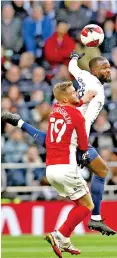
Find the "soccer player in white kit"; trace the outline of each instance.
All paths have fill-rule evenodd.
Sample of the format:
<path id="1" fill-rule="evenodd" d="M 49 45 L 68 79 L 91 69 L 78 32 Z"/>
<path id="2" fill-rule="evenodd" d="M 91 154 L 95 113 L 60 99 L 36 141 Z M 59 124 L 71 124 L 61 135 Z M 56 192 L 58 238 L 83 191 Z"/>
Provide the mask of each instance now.
<path id="1" fill-rule="evenodd" d="M 82 97 L 87 90 L 95 90 L 97 93 L 95 97 L 89 103 L 85 104 L 78 108 L 82 114 L 85 118 L 87 135 L 89 136 L 91 126 L 97 117 L 102 108 L 103 108 L 105 96 L 104 95 L 104 88 L 103 84 L 111 81 L 111 74 L 110 65 L 108 61 L 105 57 L 96 57 L 92 59 L 89 63 L 90 72 L 82 70 L 78 67 L 78 59 L 82 58 L 85 54 L 79 54 L 73 51 L 70 56 L 71 60 L 68 67 L 69 72 L 74 76 L 78 83 L 78 95 Z M 93 208 L 91 219 L 88 224 L 89 229 L 94 229 L 99 231 L 103 234 L 112 235 L 116 233 L 116 232 L 110 229 L 103 221 L 100 214 L 100 207 L 102 198 L 104 191 L 104 185 L 106 174 L 107 176 L 108 169 L 104 162 L 95 149 L 89 144 L 88 150 L 90 157 L 90 162 L 87 167 L 95 173 L 92 178 L 91 185 L 91 194 L 94 204 L 94 210 Z M 78 154 L 80 156 L 80 150 Z"/>

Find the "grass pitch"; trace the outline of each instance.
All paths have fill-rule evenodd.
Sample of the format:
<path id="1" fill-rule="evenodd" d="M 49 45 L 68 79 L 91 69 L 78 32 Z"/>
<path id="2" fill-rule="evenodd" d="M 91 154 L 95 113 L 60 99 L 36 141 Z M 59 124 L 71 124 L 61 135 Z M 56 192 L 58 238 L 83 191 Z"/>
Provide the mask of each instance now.
<path id="1" fill-rule="evenodd" d="M 2 236 L 1 245 L 2 251 L 1 258 L 55 258 L 57 257 L 52 250 L 51 246 L 45 241 L 43 236 L 40 237 L 36 236 L 25 235 L 25 236 L 16 237 L 6 236 Z M 103 258 L 101 257 L 110 258 L 117 257 L 117 235 L 108 237 L 109 236 L 103 236 L 99 234 L 95 235 L 96 234 L 86 234 L 88 235 L 79 236 L 73 235 L 72 240 L 73 244 L 81 250 L 81 254 L 77 257 L 82 258 Z M 67 258 L 72 257 L 71 254 L 67 253 L 63 253 L 63 257 Z"/>

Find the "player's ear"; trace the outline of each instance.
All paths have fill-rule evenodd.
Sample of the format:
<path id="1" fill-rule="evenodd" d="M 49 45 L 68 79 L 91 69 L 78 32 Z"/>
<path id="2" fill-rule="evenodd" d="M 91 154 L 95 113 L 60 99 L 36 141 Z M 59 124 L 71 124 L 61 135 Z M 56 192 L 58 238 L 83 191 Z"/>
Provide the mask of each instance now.
<path id="1" fill-rule="evenodd" d="M 68 100 L 65 96 L 63 99 L 64 104 L 65 103 L 69 102 L 68 101 Z"/>
<path id="2" fill-rule="evenodd" d="M 93 75 L 97 75 L 97 72 L 95 68 L 92 68 L 91 71 L 93 74 Z"/>

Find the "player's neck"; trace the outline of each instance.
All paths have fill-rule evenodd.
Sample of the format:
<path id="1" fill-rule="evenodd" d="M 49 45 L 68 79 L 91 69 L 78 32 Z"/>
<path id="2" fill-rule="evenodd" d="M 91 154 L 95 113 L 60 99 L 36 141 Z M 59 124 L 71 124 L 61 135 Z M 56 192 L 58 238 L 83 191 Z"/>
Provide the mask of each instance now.
<path id="1" fill-rule="evenodd" d="M 69 106 L 74 107 L 74 104 L 62 102 L 63 101 L 59 101 L 58 104 L 62 106 Z"/>
<path id="2" fill-rule="evenodd" d="M 102 79 L 97 76 L 90 71 L 92 75 L 96 77 L 100 82 L 102 85 L 105 83 L 104 79 Z"/>

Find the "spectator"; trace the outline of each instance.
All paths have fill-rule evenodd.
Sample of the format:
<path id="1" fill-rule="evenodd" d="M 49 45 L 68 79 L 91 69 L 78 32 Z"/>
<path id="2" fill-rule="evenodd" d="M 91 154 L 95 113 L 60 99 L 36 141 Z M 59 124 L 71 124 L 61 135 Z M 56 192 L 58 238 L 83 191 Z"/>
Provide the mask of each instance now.
<path id="1" fill-rule="evenodd" d="M 45 177 L 45 168 L 37 168 L 39 167 L 32 169 L 33 168 L 29 169 L 28 168 L 26 179 L 26 184 L 29 185 L 39 185 L 41 180 L 42 180 L 43 176 Z M 40 165 L 44 164 L 43 163 L 41 158 L 39 154 L 39 150 L 38 150 L 37 146 L 33 145 L 31 145 L 28 149 L 24 156 L 23 163 L 27 163 L 29 164 L 34 163 Z"/>
<path id="2" fill-rule="evenodd" d="M 111 123 L 111 124 L 115 125 L 112 123 L 116 122 L 117 124 L 117 102 L 115 101 L 116 102 L 110 101 L 106 104 L 105 105 L 105 109 L 107 110 L 108 114 L 108 119 Z M 116 134 L 116 131 L 115 132 Z"/>
<path id="3" fill-rule="evenodd" d="M 20 71 L 19 67 L 15 65 L 11 65 L 10 69 L 6 72 L 5 78 L 2 80 L 2 89 L 3 93 L 4 93 L 8 92 L 9 87 L 13 84 L 17 84 L 19 87 L 20 83 Z"/>
<path id="4" fill-rule="evenodd" d="M 34 55 L 30 52 L 24 52 L 20 57 L 19 68 L 20 66 L 21 74 L 21 78 L 24 79 L 22 78 L 27 79 L 31 79 L 32 77 L 32 72 L 33 68 L 37 65 L 33 62 L 35 61 Z"/>
<path id="5" fill-rule="evenodd" d="M 109 147 L 113 148 L 116 141 L 115 137 L 113 131 L 112 133 L 111 125 L 108 120 L 107 113 L 104 109 L 103 111 L 101 111 L 98 117 L 97 118 L 97 119 L 92 128 L 93 128 L 93 130 L 94 138 L 92 143 L 95 148 L 100 148 L 105 147 L 103 148 Z"/>
<path id="6" fill-rule="evenodd" d="M 111 67 L 111 74 L 112 80 L 111 84 L 112 98 L 113 101 L 117 102 L 117 69 L 114 65 L 114 67 Z"/>
<path id="7" fill-rule="evenodd" d="M 115 30 L 117 34 L 117 13 L 115 16 Z"/>
<path id="8" fill-rule="evenodd" d="M 32 80 L 26 76 L 22 76 L 22 79 L 21 76 L 21 72 L 19 66 L 14 65 L 12 64 L 9 70 L 6 72 L 5 77 L 2 81 L 2 91 L 4 95 L 7 91 L 8 92 L 9 87 L 14 84 L 18 86 L 20 90 L 23 94 L 27 94 L 27 96 L 31 94 L 30 93 L 32 90 Z"/>
<path id="9" fill-rule="evenodd" d="M 20 19 L 22 23 L 23 21 L 28 15 L 27 11 L 24 9 L 24 1 L 22 0 L 16 0 L 12 1 L 12 6 L 14 9 L 15 13 L 15 17 L 21 18 Z"/>
<path id="10" fill-rule="evenodd" d="M 111 150 L 108 148 L 101 148 L 100 151 L 100 155 L 105 162 L 110 162 L 111 160 Z"/>
<path id="11" fill-rule="evenodd" d="M 41 58 L 42 56 L 42 49 L 45 42 L 51 35 L 53 31 L 52 30 L 52 26 L 51 21 L 48 16 L 44 16 L 42 6 L 32 7 L 32 17 L 28 17 L 24 20 L 23 25 L 23 37 L 27 51 L 31 51 L 36 57 Z"/>
<path id="12" fill-rule="evenodd" d="M 111 62 L 112 60 L 112 64 L 117 70 L 117 46 L 113 48 L 112 51 L 112 57 Z"/>
<path id="13" fill-rule="evenodd" d="M 107 185 L 117 185 L 117 166 L 113 166 L 112 168 L 111 166 L 111 171 L 109 180 L 107 180 Z M 117 162 L 117 154 L 113 152 L 112 154 L 111 152 L 111 161 L 113 162 Z M 117 194 L 117 190 L 114 190 L 114 194 Z"/>
<path id="14" fill-rule="evenodd" d="M 68 23 L 70 24 L 70 31 L 69 29 L 70 36 L 71 36 L 75 39 L 77 39 L 81 30 L 85 25 L 89 24 L 92 19 L 92 14 L 93 14 L 91 9 L 83 8 L 81 5 L 81 1 L 73 1 L 69 0 L 71 1 L 66 1 L 66 4 L 65 2 L 66 9 L 58 9 L 57 12 L 57 20 L 66 18 Z M 86 18 L 83 18 L 84 17 Z"/>
<path id="15" fill-rule="evenodd" d="M 29 185 L 49 185 L 49 184 L 46 178 L 46 173 L 45 168 L 37 168 L 39 167 L 32 169 L 28 169 L 26 176 L 26 184 Z M 26 155 L 24 157 L 24 162 L 28 163 L 29 164 L 33 163 L 37 164 L 42 165 L 43 163 L 38 150 L 36 146 L 35 145 L 31 145 L 26 153 Z M 48 192 L 47 193 L 43 189 L 39 192 L 33 192 L 32 197 L 32 199 L 37 200 L 38 198 L 38 200 L 42 199 L 47 200 L 57 198 L 57 194 L 52 191 L 51 189 L 46 191 Z"/>
<path id="16" fill-rule="evenodd" d="M 31 105 L 34 106 L 38 105 L 44 101 L 44 92 L 41 90 L 33 90 L 32 94 L 31 95 Z"/>
<path id="17" fill-rule="evenodd" d="M 46 120 L 42 120 L 44 121 L 41 121 L 39 126 L 40 130 L 45 131 L 43 132 L 47 132 L 48 126 L 48 121 Z"/>
<path id="18" fill-rule="evenodd" d="M 56 69 L 58 68 L 60 64 L 68 65 L 69 60 L 69 56 L 71 52 L 75 47 L 75 43 L 74 41 L 68 34 L 69 25 L 67 24 L 65 20 L 60 20 L 57 22 L 56 31 L 46 42 L 45 47 L 45 57 L 51 66 L 53 70 L 52 72 L 54 75 L 54 69 L 56 74 Z"/>
<path id="19" fill-rule="evenodd" d="M 12 106 L 11 100 L 7 97 L 3 97 L 1 101 L 1 110 L 4 112 L 9 111 L 10 113 Z"/>
<path id="20" fill-rule="evenodd" d="M 51 19 L 52 25 L 52 29 L 53 27 L 52 31 L 55 32 L 56 22 L 56 17 L 55 6 L 55 2 L 52 0 L 48 0 L 50 1 L 44 1 L 42 2 L 44 10 L 45 15 L 49 17 Z"/>
<path id="21" fill-rule="evenodd" d="M 20 161 L 23 157 L 25 151 L 27 150 L 28 146 L 25 142 L 24 138 L 24 134 L 23 133 L 20 129 L 16 128 L 17 129 L 13 129 L 9 136 L 9 137 L 8 141 L 4 144 L 4 146 L 5 162 L 13 162 L 15 163 Z"/>
<path id="22" fill-rule="evenodd" d="M 32 118 L 37 127 L 38 127 L 41 125 L 39 124 L 41 121 L 48 120 L 51 110 L 51 107 L 49 103 L 48 102 L 44 102 L 39 105 L 35 105 L 37 106 L 35 108 L 31 110 Z"/>
<path id="23" fill-rule="evenodd" d="M 104 55 L 110 62 L 112 57 L 111 56 L 112 49 L 117 46 L 117 33 L 115 31 L 115 25 L 113 20 L 111 19 L 107 20 L 106 20 L 104 24 L 104 36 L 105 34 L 104 40 L 100 47 L 102 54 L 103 55 Z"/>
<path id="24" fill-rule="evenodd" d="M 39 1 L 35 1 L 29 0 L 26 1 L 24 0 L 24 8 L 27 12 L 29 16 L 30 15 L 32 14 L 32 9 L 34 6 L 38 6 L 39 5 Z"/>
<path id="25" fill-rule="evenodd" d="M 19 114 L 22 118 L 24 120 L 28 122 L 30 122 L 30 113 L 27 107 L 22 94 L 21 93 L 19 89 L 16 85 L 12 85 L 9 89 L 8 92 L 8 96 L 11 101 L 12 105 L 14 108 L 16 107 L 17 111 L 15 111 L 15 109 L 13 110 L 12 108 L 12 112 L 14 112 L 20 113 Z"/>
<path id="26" fill-rule="evenodd" d="M 9 124 L 5 124 L 5 136 L 7 141 L 9 137 L 9 134 L 10 136 L 13 131 L 14 127 L 13 126 Z"/>
<path id="27" fill-rule="evenodd" d="M 104 7 L 101 7 L 97 9 L 95 13 L 95 16 L 93 16 L 93 23 L 95 23 L 102 27 L 106 19 L 106 11 Z"/>
<path id="28" fill-rule="evenodd" d="M 49 101 L 50 103 L 52 92 L 52 90 L 48 83 L 45 80 L 45 71 L 43 67 L 38 67 L 34 68 L 32 75 L 33 90 L 41 90 L 44 94 L 44 99 L 45 101 Z"/>
<path id="29" fill-rule="evenodd" d="M 4 112 L 11 112 L 12 110 L 12 105 L 11 100 L 7 97 L 3 97 L 1 100 L 1 111 Z M 1 126 L 1 133 L 3 134 L 5 129 L 6 123 L 2 123 Z M 1 141 L 2 142 L 4 142 L 3 137 Z"/>
<path id="30" fill-rule="evenodd" d="M 69 74 L 68 69 L 66 65 L 60 65 L 59 68 L 58 72 L 56 74 L 51 81 L 53 88 L 54 86 L 54 85 L 61 82 L 66 81 L 71 79 L 70 72 Z"/>
<path id="31" fill-rule="evenodd" d="M 3 6 L 2 13 L 1 31 L 1 36 L 2 44 L 5 49 L 9 49 L 13 50 L 14 53 L 20 53 L 21 50 L 23 46 L 23 41 L 21 31 L 21 22 L 19 18 L 14 17 L 14 10 L 12 6 L 8 4 L 7 4 Z"/>

